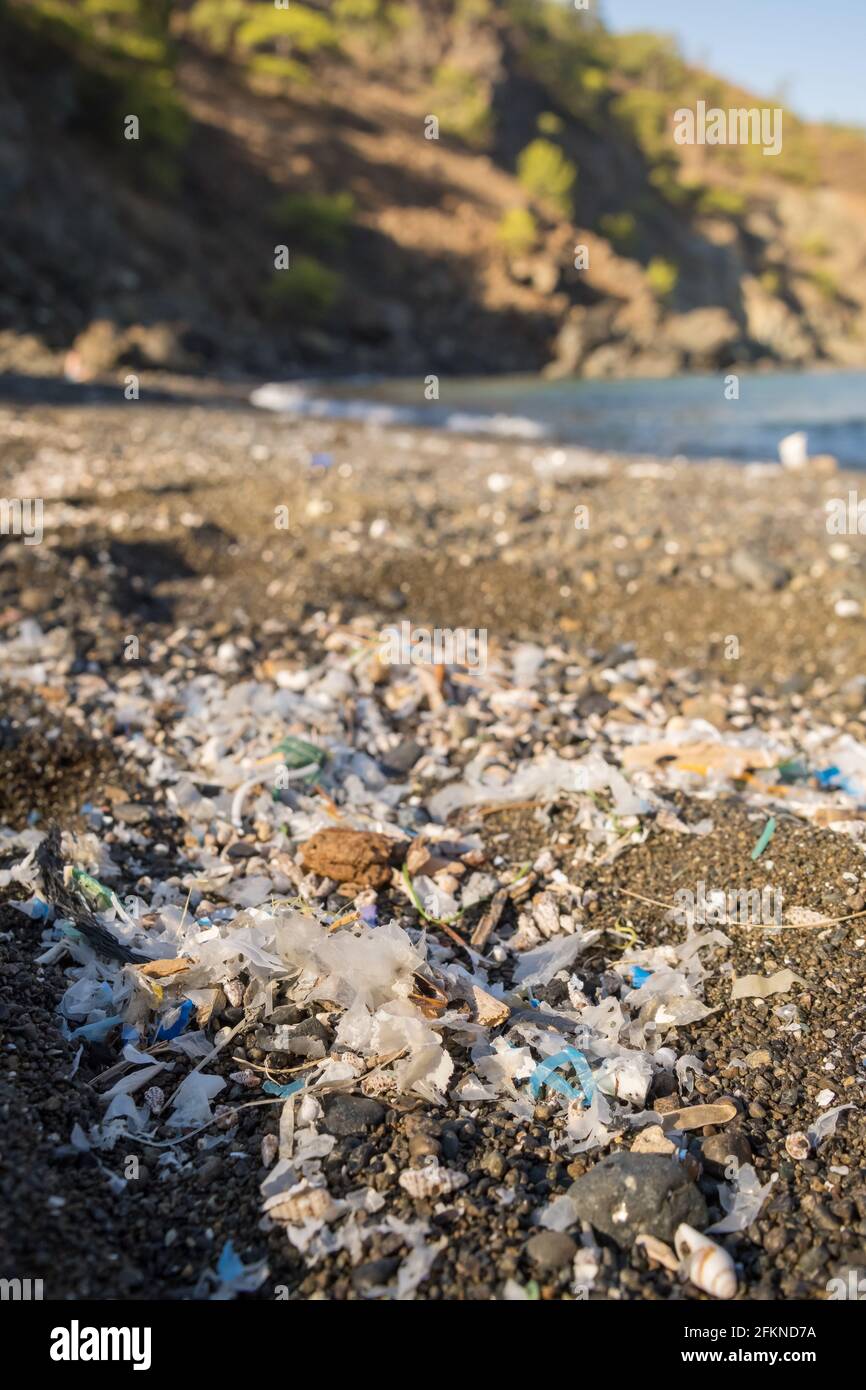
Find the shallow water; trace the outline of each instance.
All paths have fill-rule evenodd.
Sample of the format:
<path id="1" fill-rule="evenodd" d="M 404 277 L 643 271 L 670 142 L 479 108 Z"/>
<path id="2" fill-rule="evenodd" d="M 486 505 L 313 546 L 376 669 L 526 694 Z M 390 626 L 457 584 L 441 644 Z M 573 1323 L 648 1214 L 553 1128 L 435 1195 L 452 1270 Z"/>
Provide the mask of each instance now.
<path id="1" fill-rule="evenodd" d="M 322 386 L 319 401 L 306 400 L 305 413 L 377 418 L 396 423 L 425 423 L 435 427 L 558 440 L 618 452 L 702 458 L 723 456 L 739 460 L 778 460 L 777 441 L 795 431 L 807 432 L 810 454 L 834 454 L 844 467 L 866 468 L 866 372 L 831 372 L 739 375 L 739 400 L 725 399 L 726 374 L 653 380 L 551 381 L 531 376 L 441 380 L 438 402 L 423 401 L 423 381 L 357 381 Z M 297 388 L 273 387 L 271 397 L 256 402 L 287 410 L 297 405 Z M 295 398 L 280 405 L 279 391 L 287 391 Z"/>

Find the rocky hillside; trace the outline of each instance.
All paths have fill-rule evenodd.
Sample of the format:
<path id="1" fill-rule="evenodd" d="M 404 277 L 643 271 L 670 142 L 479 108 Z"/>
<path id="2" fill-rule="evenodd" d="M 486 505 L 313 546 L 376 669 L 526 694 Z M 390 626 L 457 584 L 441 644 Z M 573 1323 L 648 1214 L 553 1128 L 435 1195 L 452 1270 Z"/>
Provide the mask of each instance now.
<path id="1" fill-rule="evenodd" d="M 88 378 L 130 366 L 265 373 L 549 371 L 590 375 L 659 374 L 739 363 L 866 365 L 866 137 L 855 131 L 803 125 L 786 111 L 782 153 L 770 160 L 756 147 L 678 146 L 673 139 L 673 112 L 700 100 L 722 107 L 755 105 L 758 100 L 684 64 L 671 42 L 649 34 L 614 37 L 581 12 L 536 0 L 342 0 L 279 7 L 266 0 L 0 0 L 0 189 L 6 217 L 0 251 L 0 368 Z"/>

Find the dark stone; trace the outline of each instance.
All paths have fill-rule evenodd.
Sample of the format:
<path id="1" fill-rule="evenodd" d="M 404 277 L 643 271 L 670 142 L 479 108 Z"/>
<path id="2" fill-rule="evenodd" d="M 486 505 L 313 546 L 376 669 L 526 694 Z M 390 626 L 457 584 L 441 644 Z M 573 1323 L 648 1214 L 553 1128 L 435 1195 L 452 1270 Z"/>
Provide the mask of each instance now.
<path id="1" fill-rule="evenodd" d="M 369 1261 L 360 1265 L 353 1271 L 352 1282 L 357 1292 L 367 1292 L 387 1284 L 400 1266 L 401 1260 L 399 1256 L 392 1256 Z"/>
<path id="2" fill-rule="evenodd" d="M 685 1222 L 699 1229 L 707 1224 L 707 1211 L 704 1199 L 680 1164 L 664 1155 L 617 1153 L 604 1158 L 571 1185 L 568 1194 L 575 1203 L 578 1219 L 590 1222 L 595 1229 L 611 1237 L 622 1248 L 630 1248 L 638 1234 L 646 1233 L 670 1243 L 679 1224 Z"/>
<path id="3" fill-rule="evenodd" d="M 421 745 L 413 739 L 405 739 L 392 749 L 382 756 L 382 764 L 385 771 L 395 776 L 401 776 L 410 771 L 425 751 Z"/>
<path id="4" fill-rule="evenodd" d="M 324 1112 L 323 1127 L 329 1134 L 340 1137 L 350 1135 L 360 1134 L 381 1124 L 384 1119 L 385 1113 L 383 1106 L 373 1099 L 351 1095 L 335 1094 L 324 1100 Z"/>
<path id="5" fill-rule="evenodd" d="M 732 1159 L 740 1165 L 752 1162 L 751 1146 L 746 1136 L 736 1131 L 718 1133 L 704 1139 L 701 1144 L 701 1155 L 704 1166 L 711 1175 L 722 1178 Z"/>

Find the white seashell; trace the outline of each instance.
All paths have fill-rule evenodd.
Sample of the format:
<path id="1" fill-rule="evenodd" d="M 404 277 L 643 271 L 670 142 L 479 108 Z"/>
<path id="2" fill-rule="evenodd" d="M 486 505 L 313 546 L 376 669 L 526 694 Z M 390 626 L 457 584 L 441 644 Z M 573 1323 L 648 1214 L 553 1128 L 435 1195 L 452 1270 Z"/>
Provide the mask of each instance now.
<path id="1" fill-rule="evenodd" d="M 266 1134 L 262 1137 L 261 1144 L 261 1156 L 263 1167 L 270 1167 L 273 1163 L 277 1155 L 279 1144 L 277 1136 L 270 1134 Z"/>
<path id="2" fill-rule="evenodd" d="M 785 1144 L 786 1151 L 791 1158 L 801 1161 L 807 1159 L 811 1149 L 811 1142 L 804 1132 L 793 1132 L 786 1137 Z"/>
<path id="3" fill-rule="evenodd" d="M 313 1187 L 303 1182 L 286 1192 L 276 1194 L 264 1203 L 264 1211 L 273 1221 L 293 1225 L 302 1225 L 308 1222 L 320 1224 L 330 1221 L 338 1214 L 340 1209 L 334 1201 L 327 1189 L 323 1187 Z"/>
<path id="4" fill-rule="evenodd" d="M 399 1088 L 394 1077 L 386 1072 L 375 1071 L 365 1076 L 360 1083 L 360 1088 L 363 1094 L 368 1097 L 376 1097 L 396 1092 Z"/>
<path id="5" fill-rule="evenodd" d="M 251 1089 L 258 1088 L 261 1084 L 261 1076 L 251 1069 L 244 1069 L 231 1073 L 229 1078 L 231 1081 Z"/>
<path id="6" fill-rule="evenodd" d="M 422 1168 L 408 1169 L 403 1171 L 399 1178 L 399 1185 L 414 1199 L 421 1200 L 444 1195 L 458 1190 L 467 1184 L 468 1180 L 467 1176 L 453 1170 L 442 1168 L 437 1164 L 432 1164 Z"/>
<path id="7" fill-rule="evenodd" d="M 223 991 L 229 1003 L 233 1007 L 240 1007 L 243 1001 L 244 985 L 236 978 L 224 982 L 222 985 Z"/>
<path id="8" fill-rule="evenodd" d="M 733 1260 L 726 1250 L 686 1223 L 682 1223 L 677 1229 L 674 1240 L 677 1255 L 680 1259 L 683 1273 L 698 1288 L 714 1297 L 731 1300 L 737 1294 L 737 1278 Z"/>
<path id="9" fill-rule="evenodd" d="M 165 1096 L 163 1091 L 160 1087 L 154 1086 L 147 1089 L 144 1094 L 144 1101 L 151 1113 L 155 1115 L 159 1114 L 165 1103 Z"/>

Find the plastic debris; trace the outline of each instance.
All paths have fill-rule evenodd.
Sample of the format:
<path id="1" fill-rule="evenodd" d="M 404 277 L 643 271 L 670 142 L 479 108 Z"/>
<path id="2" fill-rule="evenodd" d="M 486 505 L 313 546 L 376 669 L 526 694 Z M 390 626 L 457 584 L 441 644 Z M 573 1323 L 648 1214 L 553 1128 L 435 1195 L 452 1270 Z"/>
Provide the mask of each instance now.
<path id="1" fill-rule="evenodd" d="M 739 1166 L 733 1181 L 733 1191 L 723 1185 L 720 1189 L 720 1200 L 726 1215 L 707 1229 L 707 1233 L 724 1233 L 744 1230 L 758 1218 L 778 1176 L 774 1174 L 767 1184 L 761 1185 L 753 1166 L 747 1163 Z"/>
<path id="2" fill-rule="evenodd" d="M 570 1045 L 538 1065 L 530 1078 L 530 1087 L 533 1097 L 538 1098 L 543 1087 L 553 1088 L 573 1100 L 578 1100 L 585 1106 L 589 1106 L 592 1102 L 595 1086 L 590 1068 L 584 1054 Z M 580 1083 L 577 1091 L 558 1074 L 558 1069 L 570 1065 Z"/>
<path id="3" fill-rule="evenodd" d="M 797 985 L 805 985 L 805 981 L 791 970 L 786 968 L 778 971 L 770 977 L 763 977 L 755 974 L 739 977 L 733 981 L 731 999 L 752 998 L 762 999 L 778 993 L 787 993 Z"/>
<path id="4" fill-rule="evenodd" d="M 775 832 L 777 823 L 775 818 L 771 816 L 768 820 L 751 853 L 751 858 L 754 862 L 761 856 L 767 847 Z"/>
<path id="5" fill-rule="evenodd" d="M 850 1103 L 827 1110 L 816 1119 L 807 1131 L 808 1140 L 816 1150 L 825 1139 L 835 1134 L 840 1115 L 847 1110 L 856 1108 Z"/>

